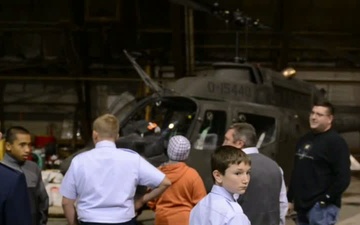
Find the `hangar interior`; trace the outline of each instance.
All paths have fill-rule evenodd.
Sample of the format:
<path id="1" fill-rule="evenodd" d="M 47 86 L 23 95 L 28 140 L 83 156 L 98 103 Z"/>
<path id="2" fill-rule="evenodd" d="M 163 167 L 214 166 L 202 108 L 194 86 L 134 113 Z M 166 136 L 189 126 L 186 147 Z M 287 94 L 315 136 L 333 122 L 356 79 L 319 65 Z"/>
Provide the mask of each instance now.
<path id="1" fill-rule="evenodd" d="M 359 102 L 358 74 L 360 63 L 359 31 L 355 28 L 360 25 L 360 18 L 357 12 L 360 3 L 354 0 L 336 1 L 287 1 L 283 0 L 253 1 L 238 1 L 226 0 L 216 2 L 207 0 L 195 4 L 190 1 L 177 1 L 157 0 L 157 2 L 140 0 L 109 0 L 105 1 L 85 0 L 67 1 L 16 0 L 2 2 L 0 6 L 0 63 L 1 67 L 0 80 L 1 105 L 0 110 L 0 127 L 2 131 L 19 120 L 37 135 L 45 135 L 52 132 L 59 136 L 63 120 L 79 121 L 73 124 L 74 130 L 81 123 L 82 139 L 88 140 L 91 121 L 98 114 L 107 110 L 107 96 L 116 96 L 126 91 L 137 97 L 144 96 L 146 91 L 142 82 L 123 54 L 124 48 L 136 55 L 139 62 L 148 73 L 159 80 L 168 78 L 168 80 L 195 75 L 197 70 L 209 67 L 212 63 L 220 61 L 234 61 L 236 53 L 240 59 L 279 71 L 289 66 L 294 67 L 298 72 L 297 76 L 318 85 L 326 90 L 330 100 L 336 104 L 358 106 Z M 351 134 L 349 138 L 354 148 L 359 147 L 358 134 Z M 250 26 L 245 26 L 243 18 L 248 18 Z M 256 26 L 252 23 L 258 20 L 260 25 Z M 223 17 L 225 11 L 229 12 Z"/>
<path id="2" fill-rule="evenodd" d="M 90 0 L 49 1 L 41 0 L 3 0 L 0 4 L 0 131 L 4 132 L 10 125 L 21 125 L 29 129 L 35 137 L 40 137 L 39 143 L 46 137 L 51 136 L 55 137 L 57 146 L 62 149 L 65 156 L 71 151 L 83 147 L 91 138 L 91 124 L 94 118 L 104 112 L 116 112 L 120 118 L 123 112 L 118 107 L 133 104 L 136 99 L 148 95 L 148 90 L 123 53 L 124 48 L 136 56 L 139 63 L 151 77 L 165 85 L 179 78 L 196 75 L 199 70 L 208 69 L 212 63 L 222 61 L 233 61 L 236 56 L 241 60 L 279 71 L 291 66 L 297 70 L 297 77 L 312 83 L 325 90 L 330 101 L 337 105 L 360 106 L 360 44 L 359 40 L 360 14 L 360 2 L 355 0 L 336 1 L 332 0 L 243 0 L 197 1 L 175 0 L 108 0 L 104 1 Z M 360 147 L 359 131 L 344 134 L 351 148 L 356 149 Z"/>

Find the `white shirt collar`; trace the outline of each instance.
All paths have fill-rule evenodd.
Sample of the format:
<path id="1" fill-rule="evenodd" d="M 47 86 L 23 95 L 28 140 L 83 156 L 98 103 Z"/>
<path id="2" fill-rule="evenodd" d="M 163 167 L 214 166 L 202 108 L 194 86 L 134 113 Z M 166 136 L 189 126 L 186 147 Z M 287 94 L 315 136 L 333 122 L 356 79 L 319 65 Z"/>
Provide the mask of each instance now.
<path id="1" fill-rule="evenodd" d="M 259 153 L 259 150 L 255 147 L 250 147 L 246 148 L 242 148 L 242 151 L 247 154 L 254 154 Z"/>

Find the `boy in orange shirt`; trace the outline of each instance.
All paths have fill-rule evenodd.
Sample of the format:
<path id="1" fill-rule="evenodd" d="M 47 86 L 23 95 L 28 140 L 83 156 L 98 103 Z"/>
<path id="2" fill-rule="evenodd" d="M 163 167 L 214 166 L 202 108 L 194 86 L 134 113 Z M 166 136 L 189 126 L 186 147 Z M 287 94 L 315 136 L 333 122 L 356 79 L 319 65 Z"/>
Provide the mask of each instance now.
<path id="1" fill-rule="evenodd" d="M 158 168 L 171 180 L 172 185 L 156 200 L 148 203 L 148 206 L 155 211 L 155 225 L 188 225 L 189 223 L 190 210 L 206 195 L 206 190 L 203 182 L 197 171 L 185 164 L 184 161 L 188 158 L 191 147 L 189 140 L 186 137 L 179 135 L 172 137 L 169 142 L 167 150 L 169 161 Z"/>

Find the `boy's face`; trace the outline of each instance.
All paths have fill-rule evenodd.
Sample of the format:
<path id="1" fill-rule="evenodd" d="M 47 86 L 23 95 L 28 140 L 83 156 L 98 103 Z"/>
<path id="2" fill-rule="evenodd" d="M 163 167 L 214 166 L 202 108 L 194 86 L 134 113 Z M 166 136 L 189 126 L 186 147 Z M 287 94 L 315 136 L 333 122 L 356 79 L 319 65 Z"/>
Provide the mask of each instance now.
<path id="1" fill-rule="evenodd" d="M 239 164 L 233 164 L 228 167 L 225 171 L 225 173 L 223 176 L 219 171 L 215 170 L 213 173 L 216 183 L 217 184 L 223 187 L 228 191 L 231 193 L 236 194 L 244 194 L 250 180 L 250 165 L 243 162 Z"/>
<path id="2" fill-rule="evenodd" d="M 16 138 L 13 142 L 13 143 L 6 142 L 6 149 L 10 155 L 14 157 L 17 160 L 21 162 L 21 161 L 25 161 L 31 153 L 31 136 L 28 134 L 23 134 L 19 133 L 21 134 L 16 134 Z"/>

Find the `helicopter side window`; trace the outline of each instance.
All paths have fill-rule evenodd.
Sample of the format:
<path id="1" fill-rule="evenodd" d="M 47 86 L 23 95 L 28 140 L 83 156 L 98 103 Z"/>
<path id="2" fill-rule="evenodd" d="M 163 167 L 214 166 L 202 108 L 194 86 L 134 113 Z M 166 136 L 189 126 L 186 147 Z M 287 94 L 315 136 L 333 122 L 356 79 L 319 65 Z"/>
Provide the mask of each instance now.
<path id="1" fill-rule="evenodd" d="M 276 122 L 275 118 L 266 116 L 251 114 L 241 113 L 237 113 L 238 122 L 246 122 L 252 124 L 256 130 L 257 136 L 260 139 L 258 140 L 263 139 L 261 145 L 265 145 L 274 141 L 275 140 L 276 130 Z"/>
<path id="2" fill-rule="evenodd" d="M 217 146 L 221 145 L 222 144 L 226 126 L 226 113 L 227 112 L 223 111 L 207 110 L 209 111 L 206 111 L 203 118 L 204 118 L 203 122 L 200 129 L 200 134 L 199 132 L 198 137 L 194 144 L 194 148 L 198 150 L 215 150 Z"/>

